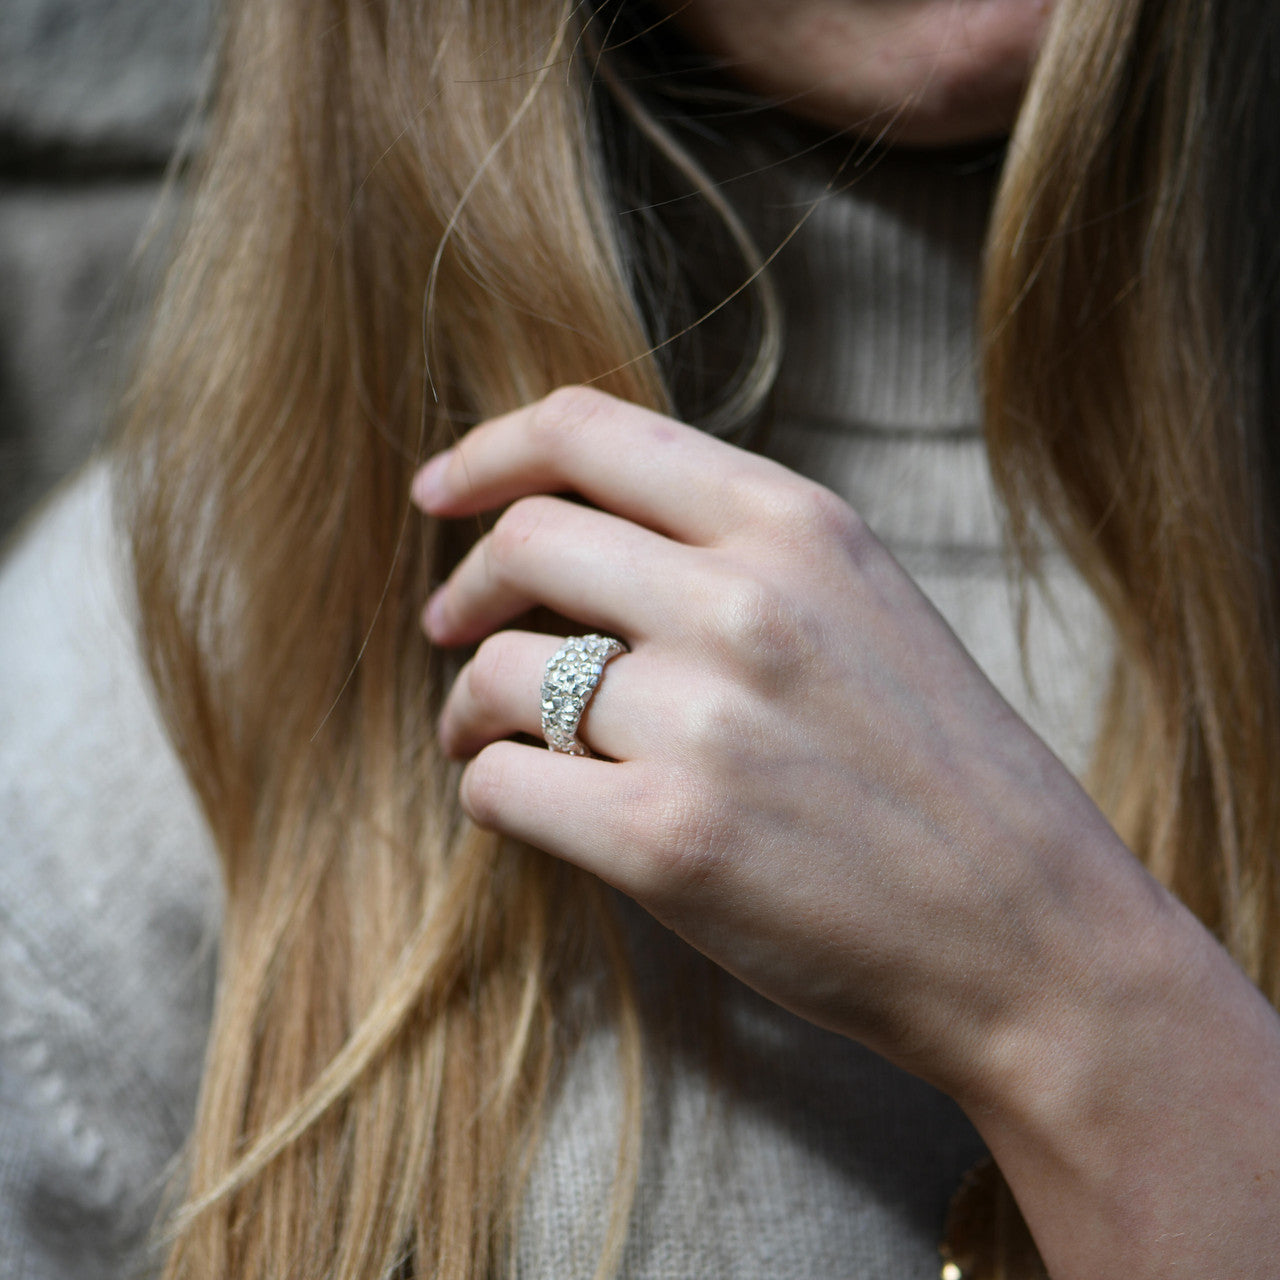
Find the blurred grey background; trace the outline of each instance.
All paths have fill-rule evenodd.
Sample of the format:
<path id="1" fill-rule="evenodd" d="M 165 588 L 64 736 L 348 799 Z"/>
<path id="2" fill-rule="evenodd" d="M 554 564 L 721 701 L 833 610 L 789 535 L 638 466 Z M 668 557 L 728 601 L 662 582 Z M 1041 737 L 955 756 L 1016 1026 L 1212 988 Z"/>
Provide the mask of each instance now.
<path id="1" fill-rule="evenodd" d="M 163 232 L 153 233 L 148 252 L 135 257 L 135 248 L 152 219 L 170 157 L 184 135 L 199 141 L 192 123 L 207 73 L 212 0 L 0 0 L 0 539 L 5 536 L 50 487 L 85 459 L 109 425 L 111 403 L 128 368 L 131 341 L 147 305 L 148 269 L 163 247 Z"/>

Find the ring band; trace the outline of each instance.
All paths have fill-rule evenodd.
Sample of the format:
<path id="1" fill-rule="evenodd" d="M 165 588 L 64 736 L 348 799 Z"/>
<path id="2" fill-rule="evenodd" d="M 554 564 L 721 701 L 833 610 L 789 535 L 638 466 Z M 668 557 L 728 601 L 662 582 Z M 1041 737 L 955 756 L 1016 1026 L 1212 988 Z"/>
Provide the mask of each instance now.
<path id="1" fill-rule="evenodd" d="M 604 666 L 610 659 L 626 652 L 626 646 L 619 640 L 595 633 L 567 639 L 546 665 L 541 688 L 541 710 L 543 735 L 551 751 L 587 757 L 592 753 L 577 737 L 578 726 L 587 704 L 599 683 Z"/>

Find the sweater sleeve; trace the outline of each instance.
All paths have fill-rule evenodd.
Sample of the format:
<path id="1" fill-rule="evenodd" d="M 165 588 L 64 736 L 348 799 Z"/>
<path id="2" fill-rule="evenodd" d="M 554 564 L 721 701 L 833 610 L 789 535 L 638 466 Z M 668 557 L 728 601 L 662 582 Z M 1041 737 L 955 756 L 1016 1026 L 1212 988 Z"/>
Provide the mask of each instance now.
<path id="1" fill-rule="evenodd" d="M 0 1273 L 12 1280 L 91 1280 L 146 1274 L 146 1234 L 191 1121 L 210 1009 L 219 903 L 213 851 L 197 806 L 153 711 L 123 599 L 105 467 L 96 466 L 58 493 L 11 546 L 0 570 Z"/>

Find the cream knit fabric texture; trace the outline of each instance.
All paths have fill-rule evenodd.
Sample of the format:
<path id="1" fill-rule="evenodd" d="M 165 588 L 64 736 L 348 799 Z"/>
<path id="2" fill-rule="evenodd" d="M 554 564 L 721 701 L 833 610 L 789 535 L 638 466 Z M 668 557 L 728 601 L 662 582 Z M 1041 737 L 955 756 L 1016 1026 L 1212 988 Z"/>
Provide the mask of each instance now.
<path id="1" fill-rule="evenodd" d="M 161 1182 L 190 1122 L 210 1002 L 218 912 L 217 874 L 207 835 L 152 709 L 125 609 L 104 471 L 92 467 L 59 494 L 11 551 L 0 577 L 0 1274 L 18 1280 L 128 1276 Z M 1036 603 L 1032 620 L 1034 692 L 1022 679 L 974 395 L 973 275 L 995 167 L 936 157 L 884 158 L 846 192 L 825 198 L 776 264 L 789 318 L 789 340 L 769 452 L 836 489 L 857 507 L 931 597 L 997 685 L 1073 767 L 1083 763 L 1106 656 L 1105 633 L 1089 598 L 1059 560 L 1051 562 L 1060 611 Z M 946 1199 L 982 1145 L 950 1101 L 856 1046 L 791 1018 L 724 976 L 637 909 L 625 906 L 652 1046 L 642 1176 L 622 1273 L 633 1280 L 775 1280 L 779 1277 L 932 1277 Z M 583 1037 L 550 1113 L 519 1231 L 519 1274 L 529 1280 L 590 1277 L 603 1232 L 620 1103 L 611 1030 L 591 1018 L 591 991 L 583 990 Z M 821 191 L 829 155 L 762 182 L 752 206 L 766 248 Z"/>

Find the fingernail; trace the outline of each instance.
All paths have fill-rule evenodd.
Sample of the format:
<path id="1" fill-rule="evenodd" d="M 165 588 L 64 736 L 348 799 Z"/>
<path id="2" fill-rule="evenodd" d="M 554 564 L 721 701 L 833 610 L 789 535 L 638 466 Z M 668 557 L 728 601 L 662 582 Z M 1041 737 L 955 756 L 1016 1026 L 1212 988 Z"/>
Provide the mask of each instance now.
<path id="1" fill-rule="evenodd" d="M 437 639 L 442 629 L 444 620 L 443 602 L 444 588 L 440 587 L 428 599 L 423 611 L 423 626 L 429 636 L 433 639 Z"/>
<path id="2" fill-rule="evenodd" d="M 411 500 L 421 508 L 428 509 L 444 500 L 447 494 L 444 482 L 444 476 L 452 456 L 452 449 L 437 454 L 414 477 L 411 487 Z"/>

